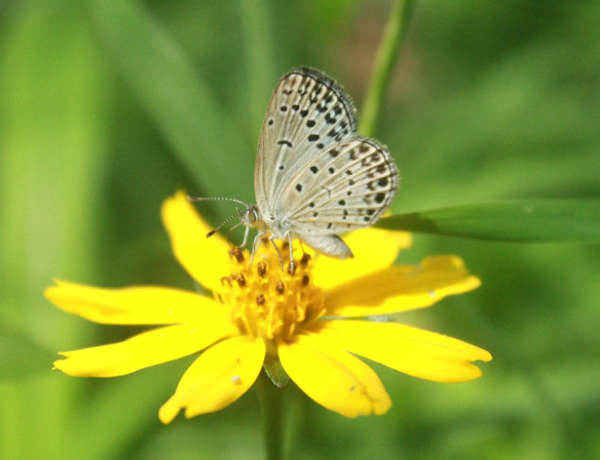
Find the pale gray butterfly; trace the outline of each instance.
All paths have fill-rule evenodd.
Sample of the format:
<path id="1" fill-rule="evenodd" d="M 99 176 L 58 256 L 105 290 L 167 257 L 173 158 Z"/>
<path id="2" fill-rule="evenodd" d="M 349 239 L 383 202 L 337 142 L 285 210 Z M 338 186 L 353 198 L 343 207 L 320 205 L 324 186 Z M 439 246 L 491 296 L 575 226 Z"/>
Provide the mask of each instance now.
<path id="1" fill-rule="evenodd" d="M 290 269 L 293 270 L 292 238 L 297 238 L 320 253 L 343 259 L 354 255 L 338 234 L 372 225 L 390 204 L 395 194 L 399 180 L 398 171 L 386 147 L 371 139 L 356 135 L 355 110 L 350 100 L 336 82 L 317 70 L 302 67 L 290 71 L 281 78 L 271 98 L 263 123 L 259 142 L 254 175 L 256 204 L 250 205 L 236 199 L 189 197 L 195 200 L 223 199 L 243 204 L 246 208 L 237 214 L 246 229 L 241 247 L 245 246 L 250 228 L 257 228 L 252 251 L 253 256 L 263 236 L 268 236 L 279 255 L 274 239 L 288 239 L 290 255 Z M 206 236 L 211 235 L 234 217 L 234 215 Z"/>

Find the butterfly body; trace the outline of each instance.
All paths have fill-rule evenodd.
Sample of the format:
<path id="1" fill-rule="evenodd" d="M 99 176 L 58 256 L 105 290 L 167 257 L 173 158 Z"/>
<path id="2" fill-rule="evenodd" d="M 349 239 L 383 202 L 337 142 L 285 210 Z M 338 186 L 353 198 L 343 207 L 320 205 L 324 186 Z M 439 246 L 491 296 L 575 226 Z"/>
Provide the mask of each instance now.
<path id="1" fill-rule="evenodd" d="M 353 255 L 350 249 L 339 236 L 326 234 L 315 237 L 309 234 L 301 235 L 293 231 L 294 226 L 294 222 L 285 217 L 278 217 L 279 213 L 275 212 L 267 214 L 263 217 L 258 207 L 254 205 L 247 208 L 241 216 L 242 223 L 247 227 L 242 246 L 246 245 L 248 230 L 250 228 L 256 228 L 258 232 L 253 245 L 253 255 L 256 249 L 256 245 L 260 243 L 260 237 L 269 234 L 271 240 L 278 239 L 283 239 L 288 240 L 290 249 L 290 261 L 293 262 L 293 256 L 291 242 L 294 238 L 298 238 L 305 242 L 314 249 L 327 254 L 331 256 L 343 259 Z"/>

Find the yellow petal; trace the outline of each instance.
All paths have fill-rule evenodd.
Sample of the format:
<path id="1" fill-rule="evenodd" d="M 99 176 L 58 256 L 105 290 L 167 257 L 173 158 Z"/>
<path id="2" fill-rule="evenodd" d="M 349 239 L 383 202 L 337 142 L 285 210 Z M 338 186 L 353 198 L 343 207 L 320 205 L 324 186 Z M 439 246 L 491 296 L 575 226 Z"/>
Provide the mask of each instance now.
<path id="1" fill-rule="evenodd" d="M 67 358 L 54 361 L 54 367 L 71 376 L 110 377 L 131 373 L 144 368 L 180 358 L 203 349 L 220 339 L 237 333 L 236 328 L 230 324 L 222 324 L 198 322 L 191 324 L 182 324 L 163 327 L 139 334 L 121 342 L 59 353 Z"/>
<path id="2" fill-rule="evenodd" d="M 218 233 L 207 239 L 207 234 L 212 228 L 202 220 L 187 198 L 186 194 L 180 191 L 174 196 L 166 200 L 163 204 L 161 213 L 163 222 L 169 234 L 173 251 L 178 261 L 194 279 L 207 288 L 214 291 L 220 287 L 220 278 L 229 274 L 230 268 L 228 253 L 230 246 Z"/>
<path id="3" fill-rule="evenodd" d="M 383 269 L 391 265 L 395 260 L 399 250 L 411 246 L 411 233 L 397 232 L 373 228 L 367 228 L 350 233 L 344 240 L 353 252 L 354 258 L 342 260 L 320 255 L 316 261 L 313 274 L 316 285 L 324 289 L 328 289 L 342 283 L 346 283 Z"/>
<path id="4" fill-rule="evenodd" d="M 349 351 L 415 377 L 442 382 L 460 382 L 473 379 L 481 375 L 481 370 L 470 362 L 475 361 L 488 361 L 492 359 L 490 353 L 483 349 L 454 338 L 397 323 L 377 323 L 366 321 L 327 321 L 325 327 L 318 333 L 324 338 Z"/>
<path id="5" fill-rule="evenodd" d="M 159 418 L 164 423 L 170 423 L 182 408 L 186 408 L 185 416 L 189 418 L 204 413 L 213 412 L 222 409 L 235 401 L 244 394 L 256 380 L 263 364 L 266 349 L 263 339 L 251 339 L 247 337 L 238 336 L 223 341 L 213 346 L 207 350 L 190 366 L 181 379 L 175 392 L 163 405 L 159 411 Z"/>
<path id="6" fill-rule="evenodd" d="M 56 280 L 56 286 L 52 286 L 46 289 L 44 293 L 47 299 L 63 310 L 80 316 L 94 322 L 108 324 L 135 324 L 139 325 L 180 323 L 200 318 L 204 321 L 213 322 L 222 322 L 227 320 L 229 313 L 229 309 L 210 298 L 190 292 L 169 288 L 147 286 L 143 287 L 131 287 L 116 289 L 110 289 L 100 288 Z"/>
<path id="7" fill-rule="evenodd" d="M 311 335 L 312 336 L 299 336 L 297 342 L 290 344 L 281 343 L 278 348 L 279 357 L 283 367 L 292 380 L 312 399 L 323 406 L 344 416 L 353 418 L 361 415 L 378 414 L 384 414 L 391 406 L 391 401 L 383 385 L 376 374 L 369 366 L 340 348 Z"/>
<path id="8" fill-rule="evenodd" d="M 455 256 L 435 256 L 424 259 L 419 266 L 394 266 L 342 285 L 338 286 L 326 293 L 328 313 L 332 315 L 349 316 L 361 316 L 383 314 L 410 310 L 430 306 L 448 295 L 458 294 L 475 289 L 481 284 L 479 279 L 469 274 L 462 260 Z"/>

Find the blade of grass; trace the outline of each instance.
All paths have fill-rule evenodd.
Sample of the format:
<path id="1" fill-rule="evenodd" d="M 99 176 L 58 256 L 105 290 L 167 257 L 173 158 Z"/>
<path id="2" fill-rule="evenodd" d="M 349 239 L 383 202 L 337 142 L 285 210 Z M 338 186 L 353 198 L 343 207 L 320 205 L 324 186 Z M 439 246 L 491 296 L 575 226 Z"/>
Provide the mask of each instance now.
<path id="1" fill-rule="evenodd" d="M 600 242 L 600 199 L 533 199 L 495 202 L 469 205 L 391 216 L 380 220 L 376 226 L 383 228 L 444 235 L 475 239 L 501 241 L 524 242 Z"/>
<path id="2" fill-rule="evenodd" d="M 375 66 L 371 77 L 362 109 L 358 131 L 362 135 L 370 137 L 375 134 L 382 103 L 396 59 L 399 48 L 406 33 L 406 30 L 414 8 L 415 0 L 395 0 L 375 59 Z"/>
<path id="3" fill-rule="evenodd" d="M 268 3 L 263 0 L 240 0 L 240 13 L 244 37 L 244 54 L 246 61 L 248 106 L 251 116 L 253 135 L 257 135 L 260 128 L 270 93 L 275 84 L 277 77 L 274 68 L 274 56 L 272 45 L 274 41 L 271 32 Z"/>
<path id="4" fill-rule="evenodd" d="M 185 53 L 169 34 L 149 13 L 139 2 L 118 0 L 89 0 L 92 20 L 111 57 L 142 105 L 152 117 L 184 165 L 203 188 L 213 194 L 246 198 L 250 197 L 253 165 L 253 153 L 247 152 L 234 124 L 223 108 L 214 97 L 204 80 L 197 74 Z M 236 168 L 224 167 L 223 156 L 234 156 Z M 244 191 L 245 196 L 239 197 L 240 190 Z"/>

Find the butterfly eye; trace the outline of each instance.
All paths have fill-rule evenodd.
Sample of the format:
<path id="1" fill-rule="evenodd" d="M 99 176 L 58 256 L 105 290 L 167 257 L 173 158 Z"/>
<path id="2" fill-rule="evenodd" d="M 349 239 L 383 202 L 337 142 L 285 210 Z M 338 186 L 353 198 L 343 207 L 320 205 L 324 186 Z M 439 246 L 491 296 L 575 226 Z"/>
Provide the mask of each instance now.
<path id="1" fill-rule="evenodd" d="M 258 213 L 256 207 L 252 207 L 247 210 L 246 217 L 247 221 L 251 226 L 255 224 L 259 218 Z"/>

